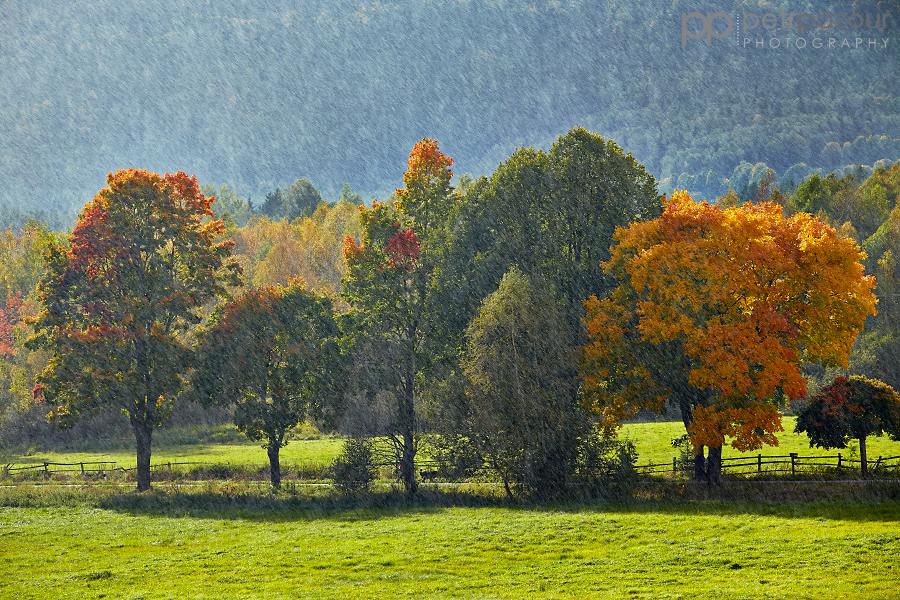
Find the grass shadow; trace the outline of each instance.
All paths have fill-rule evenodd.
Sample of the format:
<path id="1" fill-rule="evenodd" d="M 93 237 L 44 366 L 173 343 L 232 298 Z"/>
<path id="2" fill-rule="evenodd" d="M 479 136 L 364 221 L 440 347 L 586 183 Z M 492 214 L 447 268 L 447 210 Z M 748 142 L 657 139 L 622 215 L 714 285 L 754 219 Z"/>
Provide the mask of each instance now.
<path id="1" fill-rule="evenodd" d="M 476 487 L 450 489 L 424 488 L 412 498 L 398 488 L 374 491 L 354 497 L 340 496 L 328 487 L 309 492 L 298 486 L 279 491 L 233 483 L 217 483 L 196 487 L 169 486 L 142 493 L 101 486 L 48 486 L 28 485 L 0 488 L 0 507 L 69 507 L 96 508 L 134 515 L 256 521 L 310 521 L 319 520 L 356 521 L 426 513 L 433 514 L 452 508 L 493 508 L 520 511 L 586 512 L 688 515 L 737 515 L 770 516 L 789 519 L 811 518 L 865 522 L 900 522 L 900 481 L 821 482 L 751 482 L 727 483 L 720 488 L 710 488 L 699 484 L 646 482 L 638 484 L 627 493 L 620 489 L 603 497 L 596 494 L 554 502 L 510 501 L 495 490 Z"/>

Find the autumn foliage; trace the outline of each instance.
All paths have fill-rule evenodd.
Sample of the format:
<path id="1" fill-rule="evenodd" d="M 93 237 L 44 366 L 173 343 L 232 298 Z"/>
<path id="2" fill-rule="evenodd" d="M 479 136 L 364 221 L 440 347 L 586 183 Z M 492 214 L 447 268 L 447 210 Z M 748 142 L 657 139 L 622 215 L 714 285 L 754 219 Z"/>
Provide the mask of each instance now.
<path id="1" fill-rule="evenodd" d="M 21 325 L 21 317 L 22 301 L 20 293 L 9 290 L 5 305 L 0 311 L 0 358 L 10 358 L 16 355 L 18 350 L 15 346 L 15 337 L 14 330 Z"/>
<path id="2" fill-rule="evenodd" d="M 51 243 L 46 256 L 44 274 L 38 289 L 41 312 L 33 322 L 35 334 L 28 342 L 30 349 L 47 348 L 53 354 L 35 389 L 48 402 L 56 406 L 50 416 L 67 425 L 81 414 L 110 405 L 122 409 L 129 417 L 136 436 L 138 455 L 138 489 L 149 489 L 150 439 L 183 386 L 183 377 L 190 364 L 191 349 L 186 334 L 201 321 L 203 305 L 226 292 L 229 285 L 240 285 L 240 268 L 229 259 L 234 242 L 219 239 L 224 232 L 222 221 L 211 220 L 213 199 L 203 196 L 195 178 L 182 173 L 160 175 L 132 168 L 109 174 L 106 187 L 84 208 L 69 241 L 69 248 Z"/>
<path id="3" fill-rule="evenodd" d="M 370 207 L 360 206 L 360 219 L 364 233 L 362 245 L 358 245 L 354 239 L 349 235 L 344 238 L 343 254 L 348 270 L 349 282 L 372 278 L 385 271 L 410 273 L 418 268 L 422 245 L 407 216 L 396 212 L 388 205 L 375 200 Z M 386 273 L 384 277 L 392 277 Z"/>
<path id="4" fill-rule="evenodd" d="M 823 387 L 799 413 L 795 429 L 797 433 L 806 432 L 809 437 L 810 445 L 828 449 L 845 448 L 851 439 L 859 440 L 862 474 L 867 474 L 866 438 L 871 435 L 880 436 L 887 432 L 893 440 L 900 439 L 900 395 L 887 384 L 860 376 L 837 376 L 832 383 Z"/>
<path id="5" fill-rule="evenodd" d="M 585 349 L 583 369 L 588 407 L 597 412 L 608 431 L 639 408 L 660 409 L 667 398 L 680 404 L 695 447 L 720 447 L 727 435 L 740 451 L 777 443 L 775 432 L 781 430 L 779 413 L 773 402 L 805 397 L 806 387 L 800 369 L 801 362 L 808 361 L 845 366 L 853 343 L 867 316 L 875 313 L 874 278 L 865 274 L 861 262 L 865 257 L 852 240 L 838 237 L 833 229 L 805 213 L 784 219 L 781 207 L 770 203 L 726 208 L 694 202 L 686 192 L 677 192 L 667 201 L 662 217 L 617 230 L 611 258 L 603 267 L 620 283 L 608 297 L 588 299 L 586 324 L 592 341 Z"/>
<path id="6" fill-rule="evenodd" d="M 427 196 L 439 197 L 444 196 L 449 192 L 449 183 L 453 173 L 450 167 L 453 163 L 453 159 L 443 154 L 439 149 L 437 141 L 432 139 L 425 139 L 416 143 L 408 158 L 408 168 L 404 175 L 405 188 L 396 191 L 401 204 L 408 212 L 413 213 L 417 212 L 417 204 L 421 204 Z"/>
<path id="7" fill-rule="evenodd" d="M 415 145 L 409 156 L 408 168 L 404 175 L 405 188 L 396 191 L 398 200 L 392 204 L 373 201 L 371 207 L 360 206 L 361 245 L 349 235 L 345 238 L 343 250 L 347 271 L 342 281 L 341 297 L 352 307 L 349 317 L 356 331 L 358 346 L 376 355 L 364 386 L 368 392 L 390 391 L 393 396 L 393 419 L 391 436 L 400 452 L 404 486 L 409 494 L 417 490 L 414 466 L 416 451 L 416 398 L 421 392 L 424 365 L 430 363 L 427 334 L 435 319 L 429 303 L 429 289 L 434 267 L 425 257 L 425 250 L 435 248 L 444 214 L 453 199 L 450 184 L 452 159 L 441 153 L 435 140 L 425 139 Z"/>

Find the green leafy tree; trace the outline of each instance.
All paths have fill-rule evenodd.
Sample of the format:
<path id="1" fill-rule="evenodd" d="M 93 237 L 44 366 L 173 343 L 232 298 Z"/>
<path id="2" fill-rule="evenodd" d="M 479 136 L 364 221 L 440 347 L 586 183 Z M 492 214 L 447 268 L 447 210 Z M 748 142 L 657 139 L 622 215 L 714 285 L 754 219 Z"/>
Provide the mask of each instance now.
<path id="1" fill-rule="evenodd" d="M 798 415 L 795 429 L 797 433 L 808 433 L 811 447 L 815 446 L 828 449 L 845 448 L 850 440 L 859 440 L 861 471 L 863 475 L 868 475 L 866 438 L 871 435 L 881 436 L 886 432 L 893 440 L 900 440 L 900 395 L 888 385 L 878 380 L 873 380 L 860 376 L 837 376 L 832 383 L 822 388 Z"/>
<path id="2" fill-rule="evenodd" d="M 339 202 L 344 202 L 355 206 L 359 206 L 363 204 L 363 197 L 358 193 L 354 192 L 349 182 L 345 182 L 342 188 L 339 198 Z"/>
<path id="3" fill-rule="evenodd" d="M 266 194 L 265 199 L 259 210 L 260 214 L 274 221 L 279 221 L 285 218 L 284 203 L 285 193 L 279 188 L 276 189 Z"/>
<path id="4" fill-rule="evenodd" d="M 229 259 L 232 242 L 215 242 L 223 227 L 221 221 L 203 221 L 212 215 L 212 201 L 201 193 L 195 178 L 179 173 L 162 177 L 148 171 L 129 169 L 109 174 L 106 187 L 83 209 L 70 239 L 70 250 L 51 243 L 46 256 L 46 269 L 39 286 L 40 315 L 32 321 L 36 334 L 27 342 L 30 349 L 45 348 L 51 353 L 50 363 L 39 377 L 35 392 L 55 407 L 49 415 L 66 426 L 81 414 L 109 406 L 119 407 L 128 415 L 136 439 L 138 491 L 149 490 L 152 432 L 167 416 L 193 358 L 186 334 L 201 321 L 201 308 L 209 301 L 226 293 L 226 285 L 239 285 L 240 268 Z"/>
<path id="5" fill-rule="evenodd" d="M 284 216 L 290 222 L 297 218 L 311 216 L 316 209 L 323 200 L 320 192 L 313 186 L 309 180 L 304 177 L 295 181 L 288 189 L 283 192 L 282 199 L 282 208 Z"/>
<path id="6" fill-rule="evenodd" d="M 197 367 L 193 375 L 193 391 L 202 403 L 235 405 L 234 419 L 238 429 L 254 441 L 261 441 L 268 454 L 272 487 L 281 486 L 280 451 L 287 443 L 286 432 L 310 416 L 326 419 L 335 413 L 341 395 L 339 386 L 340 354 L 337 344 L 337 328 L 330 299 L 306 290 L 302 281 L 298 280 L 285 287 L 266 287 L 250 291 L 217 310 L 211 319 L 213 323 L 199 338 Z"/>
<path id="7" fill-rule="evenodd" d="M 577 126 L 559 138 L 552 146 L 549 154 L 550 198 L 541 213 L 531 216 L 545 238 L 542 271 L 560 290 L 568 305 L 568 317 L 573 338 L 581 336 L 582 301 L 592 294 L 601 293 L 608 288 L 609 284 L 600 264 L 609 259 L 613 236 L 617 227 L 625 227 L 634 221 L 656 218 L 662 210 L 654 179 L 630 154 L 626 154 L 616 143 Z"/>
<path id="8" fill-rule="evenodd" d="M 556 295 L 547 310 L 561 311 L 561 320 L 554 320 L 553 337 L 575 354 L 586 341 L 583 300 L 592 294 L 604 294 L 612 281 L 601 269 L 600 262 L 607 259 L 615 230 L 637 220 L 654 218 L 662 209 L 652 175 L 614 143 L 578 127 L 561 136 L 548 153 L 530 148 L 520 148 L 488 178 L 482 177 L 470 185 L 453 210 L 433 287 L 433 301 L 436 306 L 454 306 L 453 310 L 436 311 L 435 338 L 442 344 L 433 354 L 443 359 L 440 373 L 444 378 L 437 389 L 433 417 L 449 439 L 471 410 L 468 398 L 460 392 L 466 380 L 457 365 L 466 347 L 465 331 L 486 298 L 497 290 L 505 274 L 515 267 L 534 281 L 542 281 Z M 566 395 L 570 413 L 581 405 L 575 387 L 565 386 L 558 391 Z M 569 428 L 566 433 L 574 438 L 561 446 L 568 448 L 575 444 L 576 428 Z M 561 465 L 560 472 L 571 473 L 570 464 Z M 567 461 L 571 456 L 565 451 L 560 456 Z"/>
<path id="9" fill-rule="evenodd" d="M 827 214 L 831 207 L 832 195 L 832 190 L 827 184 L 824 178 L 820 177 L 818 173 L 815 173 L 805 181 L 799 185 L 790 200 L 791 206 L 797 210 L 812 214 L 816 214 L 821 211 Z"/>
<path id="10" fill-rule="evenodd" d="M 213 185 L 207 184 L 201 185 L 201 191 L 208 196 L 215 196 L 216 200 L 213 206 L 214 217 L 233 224 L 237 228 L 244 227 L 253 216 L 253 206 L 248 202 L 238 197 L 236 192 L 224 185 L 217 190 Z"/>
<path id="11" fill-rule="evenodd" d="M 486 297 L 481 309 L 466 331 L 467 345 L 462 365 L 468 380 L 468 413 L 466 421 L 469 438 L 475 442 L 487 463 L 499 473 L 511 498 L 515 487 L 532 496 L 555 497 L 564 493 L 567 479 L 576 462 L 578 438 L 587 435 L 593 426 L 571 401 L 576 392 L 577 382 L 573 375 L 577 368 L 577 358 L 573 350 L 558 334 L 565 329 L 565 311 L 545 282 L 528 276 L 514 266 L 503 278 L 497 291 Z"/>
<path id="12" fill-rule="evenodd" d="M 575 345 L 583 343 L 582 319 L 584 312 L 581 302 L 591 294 L 603 294 L 611 283 L 599 264 L 608 259 L 614 231 L 636 220 L 656 218 L 663 210 L 652 176 L 618 145 L 582 128 L 576 128 L 559 137 L 549 153 L 531 148 L 519 148 L 489 178 L 483 177 L 472 183 L 456 208 L 444 245 L 436 287 L 442 305 L 453 305 L 455 310 L 442 312 L 441 332 L 447 343 L 462 348 L 462 334 L 486 297 L 496 290 L 504 274 L 514 265 L 527 274 L 539 275 L 551 283 L 566 307 L 566 336 Z"/>

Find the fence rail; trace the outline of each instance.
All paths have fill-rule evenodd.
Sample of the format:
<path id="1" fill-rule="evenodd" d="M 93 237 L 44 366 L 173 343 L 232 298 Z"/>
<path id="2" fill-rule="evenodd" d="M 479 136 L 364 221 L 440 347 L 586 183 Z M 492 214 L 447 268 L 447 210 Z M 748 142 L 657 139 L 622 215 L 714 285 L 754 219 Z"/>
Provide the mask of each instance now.
<path id="1" fill-rule="evenodd" d="M 44 461 L 39 464 L 20 466 L 13 466 L 9 464 L 2 466 L 2 476 L 7 477 L 14 475 L 31 472 L 38 472 L 47 476 L 64 473 L 74 473 L 86 476 L 94 475 L 100 476 L 117 471 L 125 473 L 135 471 L 136 467 L 127 468 L 117 466 L 116 462 L 86 462 L 64 463 Z M 166 468 L 170 469 L 174 466 L 209 464 L 200 462 L 167 462 L 151 465 L 150 469 Z"/>
<path id="2" fill-rule="evenodd" d="M 776 456 L 765 456 L 759 453 L 755 457 L 747 456 L 722 459 L 722 472 L 741 474 L 772 472 L 789 472 L 793 475 L 802 472 L 813 472 L 824 468 L 857 470 L 861 470 L 862 460 L 844 457 L 841 453 L 829 456 L 815 456 L 803 457 L 794 452 L 788 455 Z M 689 472 L 694 468 L 691 463 L 679 462 L 678 457 L 673 457 L 671 462 L 641 465 L 635 466 L 640 474 L 657 474 Z M 886 457 L 879 456 L 877 460 L 866 460 L 869 470 L 873 472 L 891 469 L 900 470 L 900 456 Z"/>
<path id="3" fill-rule="evenodd" d="M 842 453 L 828 456 L 799 456 L 796 452 L 787 455 L 767 456 L 760 454 L 722 459 L 722 472 L 735 474 L 770 473 L 809 473 L 824 469 L 831 469 L 861 471 L 861 459 L 844 457 Z M 84 476 L 104 477 L 115 472 L 129 473 L 135 471 L 136 467 L 120 467 L 114 462 L 85 462 L 65 463 L 45 461 L 34 465 L 16 466 L 9 464 L 0 466 L 0 474 L 3 478 L 29 473 L 49 477 L 56 474 L 72 474 Z M 651 463 L 635 466 L 640 474 L 655 475 L 690 473 L 694 464 L 679 461 L 677 456 L 668 462 Z M 900 456 L 884 457 L 880 456 L 875 460 L 868 460 L 867 464 L 870 472 L 900 471 Z M 151 469 L 167 469 L 171 471 L 172 467 L 205 465 L 212 467 L 220 466 L 215 463 L 203 462 L 165 462 L 151 465 Z M 416 462 L 416 468 L 438 467 L 435 461 Z M 268 465 L 262 466 L 249 465 L 246 467 L 262 470 L 268 469 Z M 395 466 L 394 461 L 379 463 L 379 466 Z"/>

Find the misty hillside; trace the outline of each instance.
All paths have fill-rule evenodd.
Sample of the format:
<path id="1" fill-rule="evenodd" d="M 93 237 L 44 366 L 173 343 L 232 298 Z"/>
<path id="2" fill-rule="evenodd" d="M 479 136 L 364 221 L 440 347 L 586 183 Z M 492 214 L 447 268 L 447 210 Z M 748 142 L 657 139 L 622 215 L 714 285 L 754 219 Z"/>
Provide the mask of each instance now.
<path id="1" fill-rule="evenodd" d="M 455 162 L 456 173 L 488 174 L 519 145 L 549 146 L 558 136 L 577 124 L 615 140 L 660 180 L 663 191 L 677 184 L 707 195 L 718 194 L 738 164 L 764 162 L 783 176 L 795 164 L 827 169 L 900 157 L 900 2 L 850 1 L 839 3 L 796 2 L 787 8 L 798 13 L 855 13 L 875 24 L 886 13 L 880 32 L 856 19 L 852 30 L 766 30 L 739 15 L 782 10 L 761 2 L 518 0 L 320 0 L 94 1 L 7 0 L 0 11 L 0 202 L 17 209 L 73 212 L 104 186 L 106 173 L 125 167 L 196 174 L 201 183 L 226 184 L 258 204 L 268 191 L 304 176 L 333 200 L 346 180 L 365 196 L 383 195 L 398 186 L 411 145 L 425 137 L 436 138 Z M 716 31 L 723 39 L 688 38 L 682 46 L 682 12 L 734 14 L 737 28 L 726 38 L 720 18 Z M 837 43 L 816 48 L 814 39 L 837 39 Z M 691 34 L 698 35 L 698 19 L 693 19 Z"/>

